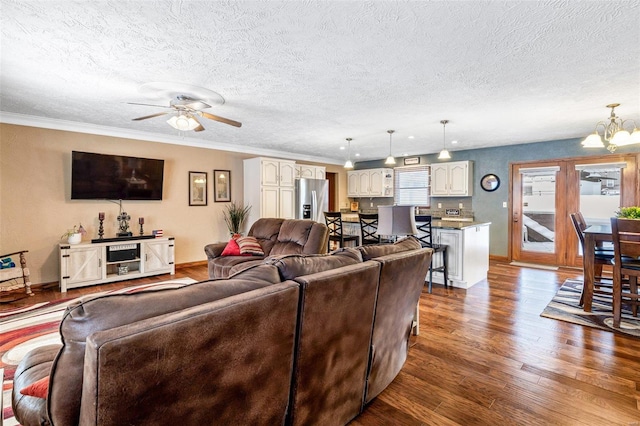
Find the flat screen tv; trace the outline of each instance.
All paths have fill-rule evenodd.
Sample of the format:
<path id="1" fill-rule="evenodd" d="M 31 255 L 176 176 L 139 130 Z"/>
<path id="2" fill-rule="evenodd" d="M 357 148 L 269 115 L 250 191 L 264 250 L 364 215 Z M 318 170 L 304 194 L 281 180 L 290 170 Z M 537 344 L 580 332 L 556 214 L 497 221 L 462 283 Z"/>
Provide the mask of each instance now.
<path id="1" fill-rule="evenodd" d="M 71 199 L 150 200 L 162 200 L 163 178 L 164 160 L 142 158 L 84 152 L 72 151 Z"/>

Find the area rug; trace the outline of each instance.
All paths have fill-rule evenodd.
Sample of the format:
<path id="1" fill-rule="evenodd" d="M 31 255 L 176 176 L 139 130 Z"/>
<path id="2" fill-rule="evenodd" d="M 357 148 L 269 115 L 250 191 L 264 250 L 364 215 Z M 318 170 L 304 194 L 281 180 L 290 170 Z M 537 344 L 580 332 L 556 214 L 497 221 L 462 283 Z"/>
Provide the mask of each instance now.
<path id="1" fill-rule="evenodd" d="M 578 280 L 566 280 L 557 293 L 541 314 L 540 316 L 609 331 L 619 332 L 626 335 L 640 337 L 640 317 L 633 317 L 629 308 L 623 305 L 621 322 L 620 327 L 613 327 L 613 320 L 611 300 L 611 296 L 595 294 L 593 299 L 592 312 L 585 312 L 579 304 L 580 297 L 583 285 L 583 282 Z"/>
<path id="2" fill-rule="evenodd" d="M 150 289 L 177 288 L 197 282 L 189 277 L 156 283 L 132 286 L 122 289 L 104 292 L 99 292 L 77 298 L 69 298 L 40 303 L 20 308 L 4 310 L 0 311 L 0 368 L 4 368 L 4 380 L 2 384 L 4 426 L 18 425 L 13 415 L 11 407 L 11 394 L 15 370 L 22 357 L 33 348 L 50 344 L 60 343 L 58 327 L 67 306 L 80 299 L 101 294 L 113 294 L 130 293 Z"/>

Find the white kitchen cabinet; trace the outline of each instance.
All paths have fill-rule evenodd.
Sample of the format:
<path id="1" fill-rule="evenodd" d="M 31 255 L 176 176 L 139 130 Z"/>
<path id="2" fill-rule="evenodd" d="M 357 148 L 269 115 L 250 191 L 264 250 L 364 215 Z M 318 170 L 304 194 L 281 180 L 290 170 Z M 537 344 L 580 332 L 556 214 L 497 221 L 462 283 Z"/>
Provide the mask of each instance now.
<path id="1" fill-rule="evenodd" d="M 348 197 L 393 197 L 393 169 L 383 168 L 378 169 L 371 169 L 352 171 L 348 172 Z"/>
<path id="2" fill-rule="evenodd" d="M 455 226 L 459 229 L 452 229 L 442 222 L 443 227 L 433 227 L 433 243 L 447 245 L 447 263 L 449 284 L 455 287 L 468 288 L 487 278 L 487 274 L 489 267 L 489 223 L 484 223 L 477 225 L 471 225 Z M 443 272 L 433 272 L 433 281 L 442 284 L 444 280 Z M 433 256 L 434 267 L 442 266 L 441 255 L 437 254 Z M 427 273 L 426 281 L 430 277 Z"/>
<path id="3" fill-rule="evenodd" d="M 473 196 L 473 161 L 461 161 L 457 162 L 434 164 L 431 165 L 431 195 L 440 197 L 445 196 Z"/>
<path id="4" fill-rule="evenodd" d="M 106 242 L 84 243 L 71 245 L 67 243 L 59 244 L 60 276 L 59 275 L 61 291 L 66 293 L 67 289 L 112 282 L 168 273 L 175 274 L 174 253 L 174 237 L 165 237 L 163 238 L 135 239 L 106 239 Z M 133 255 L 123 260 L 110 260 L 110 254 L 116 253 L 121 250 L 127 250 Z"/>
<path id="5" fill-rule="evenodd" d="M 296 170 L 295 162 L 286 160 L 268 159 L 260 158 L 261 185 L 268 186 L 286 186 L 293 187 L 295 182 Z"/>
<path id="6" fill-rule="evenodd" d="M 295 218 L 295 190 L 294 186 L 296 174 L 296 163 L 286 160 L 270 159 L 257 157 L 244 160 L 244 205 L 251 206 L 248 219 L 246 223 L 247 229 L 259 218 L 281 218 L 290 219 Z"/>
<path id="7" fill-rule="evenodd" d="M 326 179 L 326 167 L 308 165 L 302 164 L 298 164 L 300 165 L 296 165 L 296 178 L 317 179 Z"/>

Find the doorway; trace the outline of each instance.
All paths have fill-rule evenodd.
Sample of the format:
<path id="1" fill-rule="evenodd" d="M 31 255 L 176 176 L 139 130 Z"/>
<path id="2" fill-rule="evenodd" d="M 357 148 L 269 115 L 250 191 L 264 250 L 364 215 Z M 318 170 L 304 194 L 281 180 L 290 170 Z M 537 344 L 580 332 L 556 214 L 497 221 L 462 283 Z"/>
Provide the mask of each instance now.
<path id="1" fill-rule="evenodd" d="M 589 224 L 607 223 L 619 207 L 638 204 L 638 182 L 637 155 L 628 154 L 519 163 L 511 163 L 511 192 L 510 251 L 512 260 L 522 262 L 561 266 L 582 266 L 582 254 L 578 239 L 569 218 L 570 212 L 581 211 Z"/>

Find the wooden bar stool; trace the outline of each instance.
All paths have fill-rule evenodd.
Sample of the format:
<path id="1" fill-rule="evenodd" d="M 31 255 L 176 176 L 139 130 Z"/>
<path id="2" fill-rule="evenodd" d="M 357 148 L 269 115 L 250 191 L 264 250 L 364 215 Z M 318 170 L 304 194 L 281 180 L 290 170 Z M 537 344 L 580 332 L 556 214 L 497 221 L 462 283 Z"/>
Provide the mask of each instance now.
<path id="1" fill-rule="evenodd" d="M 328 249 L 330 252 L 331 241 L 335 241 L 338 242 L 340 248 L 343 248 L 346 241 L 354 241 L 356 246 L 359 245 L 360 239 L 359 235 L 345 235 L 343 226 L 342 221 L 342 212 L 324 212 L 325 221 L 327 226 L 329 230 L 329 236 Z"/>
<path id="2" fill-rule="evenodd" d="M 447 250 L 447 245 L 433 243 L 432 232 L 432 216 L 428 215 L 415 217 L 419 233 L 417 237 L 423 247 L 433 248 L 434 254 L 441 253 L 442 261 L 441 266 L 435 267 L 433 266 L 434 256 L 432 256 L 429 268 L 429 286 L 428 290 L 430 294 L 432 290 L 432 276 L 434 271 L 443 273 L 444 283 L 445 288 L 448 288 Z"/>

